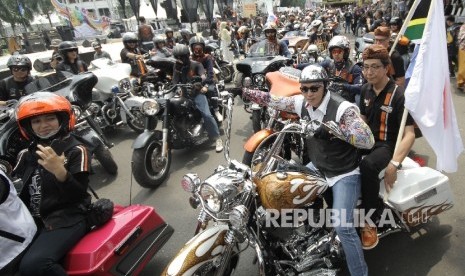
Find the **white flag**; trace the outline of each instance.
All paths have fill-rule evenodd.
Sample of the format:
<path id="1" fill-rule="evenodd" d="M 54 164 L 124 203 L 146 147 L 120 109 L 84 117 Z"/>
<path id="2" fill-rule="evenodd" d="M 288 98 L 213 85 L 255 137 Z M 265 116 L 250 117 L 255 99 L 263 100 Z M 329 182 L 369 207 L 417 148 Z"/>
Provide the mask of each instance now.
<path id="1" fill-rule="evenodd" d="M 457 171 L 457 159 L 459 155 L 463 150 L 463 145 L 458 128 L 455 112 L 452 100 L 448 64 L 447 48 L 445 23 L 443 5 L 443 1 L 436 0 L 432 0 L 431 7 L 429 11 L 420 47 L 416 60 L 412 75 L 405 92 L 405 106 L 420 128 L 425 138 L 433 149 L 437 157 L 437 161 L 436 168 L 441 171 L 452 172 Z"/>

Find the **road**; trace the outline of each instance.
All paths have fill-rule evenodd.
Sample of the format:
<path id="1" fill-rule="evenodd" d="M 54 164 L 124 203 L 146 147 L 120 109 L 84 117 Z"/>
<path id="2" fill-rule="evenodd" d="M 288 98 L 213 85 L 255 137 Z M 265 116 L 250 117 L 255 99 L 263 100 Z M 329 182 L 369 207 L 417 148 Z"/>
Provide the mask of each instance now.
<path id="1" fill-rule="evenodd" d="M 115 147 L 111 149 L 119 166 L 119 172 L 116 178 L 108 177 L 97 164 L 94 166 L 95 172 L 90 181 L 100 196 L 110 198 L 120 204 L 138 203 L 154 206 L 157 210 L 175 230 L 173 236 L 145 269 L 141 275 L 159 275 L 168 262 L 193 234 L 198 213 L 188 205 L 188 194 L 181 189 L 180 182 L 184 173 L 195 172 L 204 180 L 219 164 L 226 164 L 223 154 L 216 153 L 213 146 L 185 150 L 173 151 L 173 159 L 170 176 L 165 183 L 155 190 L 141 188 L 131 177 L 131 143 L 137 135 L 126 127 L 120 127 L 113 133 L 109 133 L 109 139 L 115 143 Z M 460 169 L 458 173 L 448 174 L 455 197 L 455 204 L 454 208 L 442 214 L 418 232 L 412 233 L 399 233 L 383 238 L 375 249 L 364 252 L 370 271 L 370 275 L 394 275 L 398 276 L 425 275 L 437 275 L 460 276 L 465 273 L 465 238 L 465 214 L 464 171 Z M 249 115 L 243 110 L 241 100 L 236 100 L 233 119 L 231 154 L 234 159 L 241 160 L 243 151 L 242 146 L 252 131 Z M 256 275 L 256 266 L 252 264 L 254 253 L 249 248 L 241 257 L 239 268 L 236 275 Z M 464 137 L 465 113 L 465 94 L 454 91 L 453 96 L 459 125 L 462 137 Z M 428 159 L 429 166 L 435 166 L 435 156 L 423 137 L 415 141 L 414 150 Z M 465 168 L 465 157 L 462 153 L 459 160 L 459 168 Z"/>

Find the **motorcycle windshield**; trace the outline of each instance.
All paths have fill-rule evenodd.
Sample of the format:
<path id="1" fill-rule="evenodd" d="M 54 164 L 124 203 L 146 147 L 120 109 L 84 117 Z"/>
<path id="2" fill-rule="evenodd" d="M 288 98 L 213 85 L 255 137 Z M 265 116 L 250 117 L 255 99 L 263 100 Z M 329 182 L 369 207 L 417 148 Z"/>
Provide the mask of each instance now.
<path id="1" fill-rule="evenodd" d="M 275 43 L 271 43 L 267 40 L 263 40 L 259 42 L 252 45 L 249 51 L 249 56 L 252 57 L 257 57 L 274 56 L 279 55 L 279 45 Z"/>

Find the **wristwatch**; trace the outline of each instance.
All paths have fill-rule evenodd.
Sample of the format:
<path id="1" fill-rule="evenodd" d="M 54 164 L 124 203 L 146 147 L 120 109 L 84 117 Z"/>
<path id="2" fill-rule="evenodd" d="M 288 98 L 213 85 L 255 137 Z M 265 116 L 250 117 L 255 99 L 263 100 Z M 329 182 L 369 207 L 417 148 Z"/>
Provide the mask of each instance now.
<path id="1" fill-rule="evenodd" d="M 402 164 L 399 162 L 392 160 L 390 160 L 390 163 L 396 167 L 397 169 L 398 170 L 402 168 Z"/>

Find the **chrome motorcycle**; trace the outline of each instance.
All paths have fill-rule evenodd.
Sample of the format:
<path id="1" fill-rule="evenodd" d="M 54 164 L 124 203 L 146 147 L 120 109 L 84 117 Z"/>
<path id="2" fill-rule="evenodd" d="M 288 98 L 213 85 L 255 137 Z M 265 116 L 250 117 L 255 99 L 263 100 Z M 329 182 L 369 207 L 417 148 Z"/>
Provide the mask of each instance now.
<path id="1" fill-rule="evenodd" d="M 240 254 L 248 245 L 255 249 L 259 275 L 337 275 L 344 261 L 344 255 L 341 243 L 333 228 L 320 224 L 322 217 L 320 210 L 322 205 L 317 203 L 328 186 L 326 179 L 317 171 L 279 157 L 285 136 L 289 134 L 311 135 L 320 125 L 315 122 L 288 123 L 281 131 L 273 134 L 275 140 L 267 154 L 260 154 L 253 159 L 251 169 L 237 161 L 229 159 L 229 146 L 230 124 L 228 124 L 225 156 L 229 165 L 216 168 L 213 174 L 203 181 L 194 173 L 186 174 L 181 182 L 183 189 L 192 194 L 189 202 L 193 208 L 201 207 L 195 236 L 190 239 L 163 271 L 162 275 L 230 275 L 237 265 Z M 453 204 L 452 197 L 447 177 L 432 169 L 406 165 L 398 176 L 398 182 L 388 196 L 383 208 L 393 211 L 395 224 L 379 231 L 380 236 L 400 231 L 413 231 L 412 227 L 428 221 L 430 217 L 451 208 Z M 276 213 L 282 213 L 286 210 L 294 210 L 292 221 L 283 227 L 289 217 L 275 218 Z M 331 123 L 323 124 L 338 137 L 343 137 L 337 126 Z M 302 217 L 302 212 L 314 215 L 318 223 L 316 225 Z M 384 192 L 384 183 L 380 183 L 381 187 L 380 198 Z"/>

